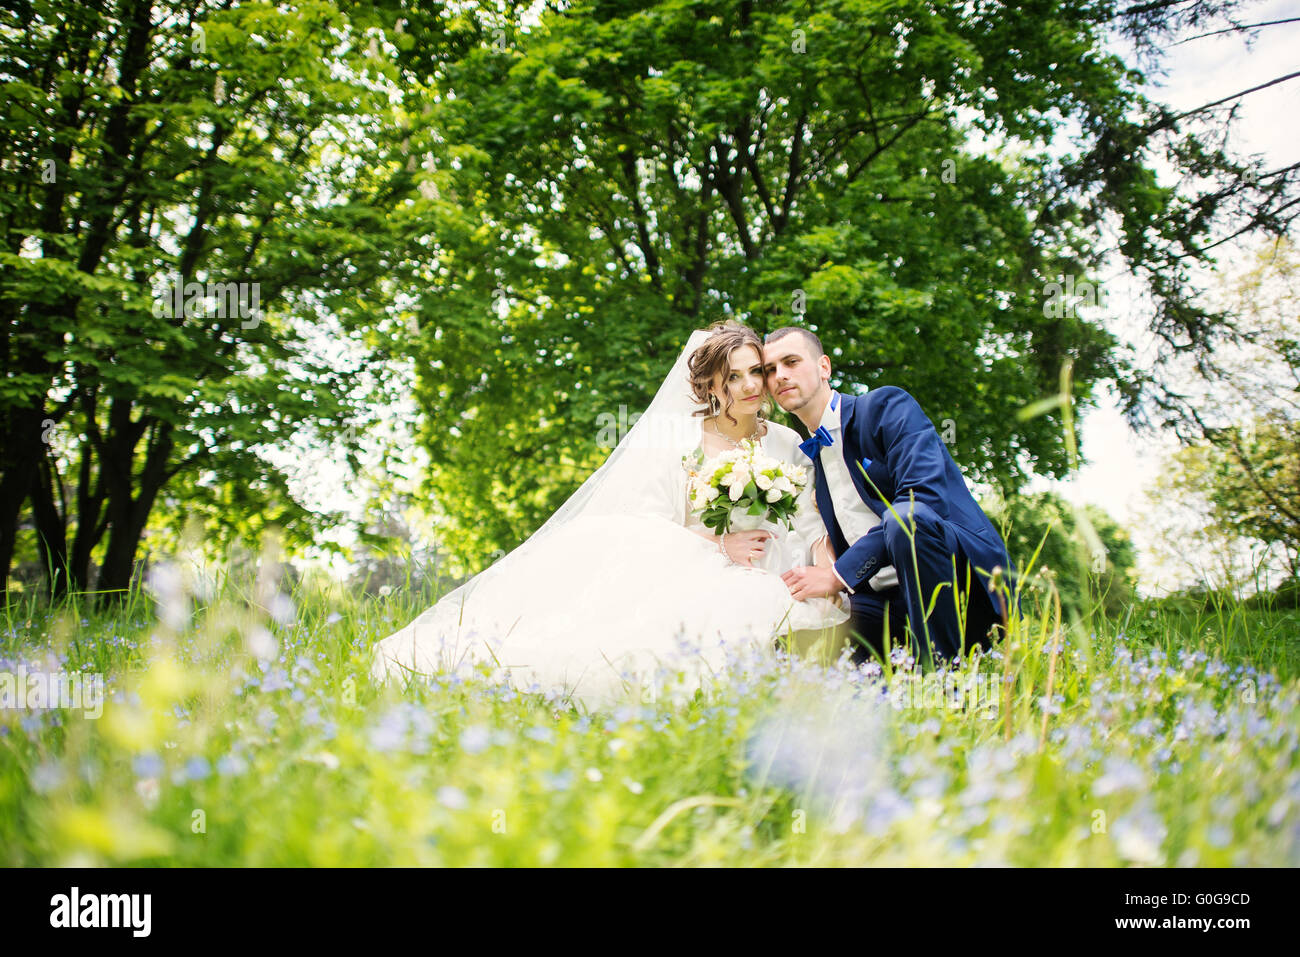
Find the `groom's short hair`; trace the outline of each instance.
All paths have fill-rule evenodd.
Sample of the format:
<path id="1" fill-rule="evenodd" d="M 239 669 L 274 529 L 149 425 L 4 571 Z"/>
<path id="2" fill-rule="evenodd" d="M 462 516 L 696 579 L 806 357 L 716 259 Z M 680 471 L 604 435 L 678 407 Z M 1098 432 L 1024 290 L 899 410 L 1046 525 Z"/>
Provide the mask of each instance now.
<path id="1" fill-rule="evenodd" d="M 772 331 L 765 338 L 765 344 L 774 343 L 792 334 L 801 334 L 809 350 L 810 356 L 814 361 L 826 353 L 818 336 L 806 328 L 795 326 L 785 326 Z"/>

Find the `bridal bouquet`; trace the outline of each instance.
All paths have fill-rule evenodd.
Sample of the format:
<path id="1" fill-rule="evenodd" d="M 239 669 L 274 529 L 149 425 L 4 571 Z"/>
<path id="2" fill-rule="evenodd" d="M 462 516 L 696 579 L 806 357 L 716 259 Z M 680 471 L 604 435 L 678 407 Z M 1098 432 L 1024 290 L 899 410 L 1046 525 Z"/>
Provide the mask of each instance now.
<path id="1" fill-rule="evenodd" d="M 698 450 L 693 461 L 687 458 L 689 500 L 694 511 L 700 513 L 702 524 L 716 532 L 723 533 L 738 529 L 755 529 L 765 522 L 782 522 L 791 528 L 798 495 L 807 485 L 807 472 L 805 468 L 764 455 L 757 443 L 745 440 L 737 449 L 725 451 L 706 461 Z"/>

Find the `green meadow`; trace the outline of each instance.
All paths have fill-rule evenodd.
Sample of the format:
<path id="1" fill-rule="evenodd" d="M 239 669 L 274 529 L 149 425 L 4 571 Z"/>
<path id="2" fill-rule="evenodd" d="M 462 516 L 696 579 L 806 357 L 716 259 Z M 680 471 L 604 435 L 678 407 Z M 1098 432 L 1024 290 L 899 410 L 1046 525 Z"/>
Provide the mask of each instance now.
<path id="1" fill-rule="evenodd" d="M 822 664 L 788 653 L 732 655 L 726 671 L 698 690 L 678 688 L 669 662 L 655 684 L 612 711 L 588 713 L 555 692 L 513 687 L 486 669 L 379 686 L 369 677 L 369 649 L 436 597 L 418 586 L 364 598 L 306 582 L 284 595 L 263 579 L 242 587 L 228 580 L 200 598 L 176 574 L 155 591 L 137 588 L 114 614 L 88 614 L 75 598 L 56 609 L 11 603 L 0 650 L 0 672 L 29 675 L 27 706 L 0 708 L 0 852 L 4 865 L 275 866 L 805 865 L 1254 866 L 1300 863 L 1300 769 L 1296 612 L 1223 603 L 1136 603 L 1118 620 L 1058 626 L 1050 592 L 1026 592 L 1022 617 L 992 653 L 923 677 L 899 649 L 883 665 Z M 58 672 L 69 686 L 58 700 L 33 701 L 30 674 Z"/>

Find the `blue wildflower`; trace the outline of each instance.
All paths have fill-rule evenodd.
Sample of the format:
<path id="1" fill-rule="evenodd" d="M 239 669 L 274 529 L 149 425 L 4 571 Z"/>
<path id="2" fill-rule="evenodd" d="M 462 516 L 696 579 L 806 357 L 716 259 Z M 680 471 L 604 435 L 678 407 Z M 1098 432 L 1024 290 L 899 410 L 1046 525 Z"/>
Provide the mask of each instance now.
<path id="1" fill-rule="evenodd" d="M 465 730 L 460 737 L 460 748 L 469 754 L 479 754 L 491 745 L 491 734 L 488 728 L 482 725 L 475 725 Z"/>
<path id="2" fill-rule="evenodd" d="M 156 754 L 151 752 L 137 755 L 133 761 L 133 772 L 137 777 L 144 778 L 159 777 L 164 769 L 164 761 Z"/>

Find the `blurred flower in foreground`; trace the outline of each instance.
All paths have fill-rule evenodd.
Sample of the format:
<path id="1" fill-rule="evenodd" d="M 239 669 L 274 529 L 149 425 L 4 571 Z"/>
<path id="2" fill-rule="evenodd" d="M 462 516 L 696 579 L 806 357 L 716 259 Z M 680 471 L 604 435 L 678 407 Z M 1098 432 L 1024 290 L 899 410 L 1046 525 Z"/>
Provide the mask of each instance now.
<path id="1" fill-rule="evenodd" d="M 1161 862 L 1161 848 L 1167 835 L 1167 830 L 1163 820 L 1150 806 L 1149 801 L 1144 800 L 1137 807 L 1114 822 L 1111 829 L 1116 850 L 1122 858 L 1137 863 L 1155 865 Z"/>
<path id="2" fill-rule="evenodd" d="M 264 661 L 274 658 L 278 651 L 278 642 L 269 630 L 260 625 L 256 625 L 248 631 L 246 638 L 248 651 L 257 658 Z"/>
<path id="3" fill-rule="evenodd" d="M 491 745 L 491 731 L 484 725 L 475 725 L 466 729 L 460 736 L 460 746 L 467 754 L 478 754 Z"/>
<path id="4" fill-rule="evenodd" d="M 1141 768 L 1133 762 L 1113 756 L 1108 756 L 1105 762 L 1104 772 L 1094 783 L 1092 790 L 1093 795 L 1100 797 L 1127 790 L 1142 791 L 1149 786 L 1148 778 Z"/>
<path id="5" fill-rule="evenodd" d="M 437 794 L 438 799 L 441 804 L 451 810 L 462 810 L 468 806 L 468 798 L 460 788 L 451 785 L 447 785 L 440 788 Z"/>
<path id="6" fill-rule="evenodd" d="M 887 740 L 892 711 L 887 702 L 875 697 L 825 696 L 812 693 L 784 698 L 773 712 L 759 722 L 746 744 L 748 775 L 758 786 L 773 785 L 786 788 L 830 814 L 834 829 L 842 831 L 860 820 L 873 830 L 887 828 L 891 821 L 908 813 L 908 808 L 890 786 Z"/>
<path id="7" fill-rule="evenodd" d="M 136 783 L 135 788 L 136 792 L 147 807 L 152 809 L 157 806 L 160 794 L 160 783 L 157 778 L 152 777 L 139 779 Z"/>
<path id="8" fill-rule="evenodd" d="M 63 769 L 60 765 L 54 762 L 47 761 L 39 764 L 33 769 L 30 780 L 33 790 L 40 794 L 47 794 L 61 786 L 64 782 L 65 776 Z"/>
<path id="9" fill-rule="evenodd" d="M 291 598 L 281 592 L 277 591 L 269 600 L 267 608 L 268 613 L 273 620 L 282 625 L 291 624 L 295 618 L 295 607 Z"/>
<path id="10" fill-rule="evenodd" d="M 164 772 L 164 763 L 156 753 L 148 752 L 136 756 L 133 762 L 133 770 L 137 777 L 145 778 L 150 777 L 158 777 Z"/>

